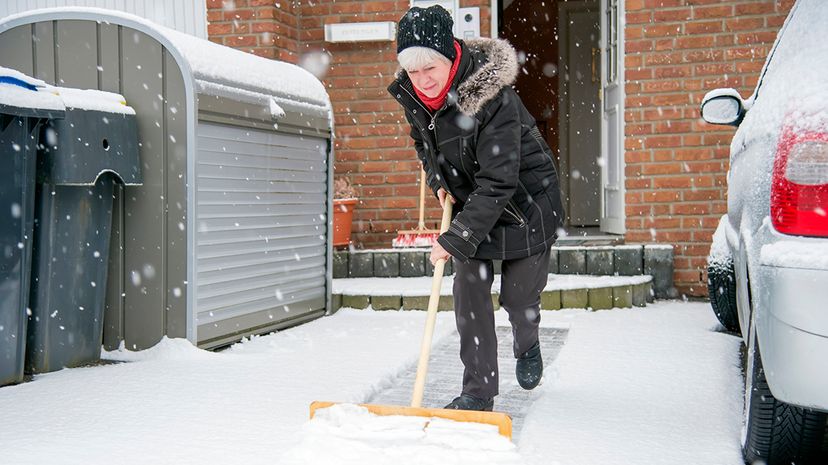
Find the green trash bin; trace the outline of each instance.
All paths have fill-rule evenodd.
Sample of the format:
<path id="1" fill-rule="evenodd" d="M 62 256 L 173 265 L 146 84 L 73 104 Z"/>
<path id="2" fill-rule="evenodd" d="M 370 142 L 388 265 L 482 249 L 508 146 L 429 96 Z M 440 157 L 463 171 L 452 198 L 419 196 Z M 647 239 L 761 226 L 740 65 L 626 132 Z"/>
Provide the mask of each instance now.
<path id="1" fill-rule="evenodd" d="M 27 310 L 29 302 L 35 186 L 36 157 L 41 127 L 50 118 L 62 118 L 64 113 L 61 99 L 55 95 L 38 91 L 37 81 L 12 70 L 0 66 L 0 386 L 20 382 L 23 378 L 26 334 Z"/>
<path id="2" fill-rule="evenodd" d="M 117 181 L 131 186 L 142 183 L 138 147 L 137 122 L 131 108 L 106 101 L 94 103 L 102 96 L 116 95 L 94 91 L 60 90 L 67 107 L 64 119 L 49 121 L 43 128 L 42 138 L 44 142 L 38 157 L 31 296 L 26 353 L 26 372 L 41 373 L 93 363 L 99 360 L 101 352 L 114 188 Z M 92 104 L 88 107 L 78 107 L 75 103 Z"/>

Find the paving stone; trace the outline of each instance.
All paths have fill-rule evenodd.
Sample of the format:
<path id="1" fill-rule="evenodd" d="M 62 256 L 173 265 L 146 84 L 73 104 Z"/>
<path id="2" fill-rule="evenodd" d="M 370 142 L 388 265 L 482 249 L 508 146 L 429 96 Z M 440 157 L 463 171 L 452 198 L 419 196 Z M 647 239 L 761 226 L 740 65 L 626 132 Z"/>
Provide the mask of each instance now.
<path id="1" fill-rule="evenodd" d="M 396 277 L 400 275 L 400 257 L 398 253 L 394 252 L 375 252 L 373 255 L 373 261 L 374 277 Z"/>
<path id="2" fill-rule="evenodd" d="M 430 353 L 428 374 L 422 403 L 424 407 L 441 408 L 460 393 L 464 366 L 459 358 L 459 334 L 455 331 L 450 334 L 434 342 Z M 498 340 L 498 362 L 500 374 L 499 393 L 495 400 L 495 411 L 507 413 L 513 420 L 513 440 L 516 444 L 521 433 L 524 420 L 538 396 L 535 391 L 528 391 L 521 389 L 514 378 L 515 362 L 512 345 L 511 327 L 505 326 L 497 326 L 496 333 Z M 416 360 L 399 370 L 397 375 L 387 383 L 383 383 L 384 388 L 370 394 L 360 402 L 387 405 L 409 405 L 416 375 L 417 361 Z M 547 373 L 565 344 L 568 336 L 568 328 L 539 328 L 539 338 L 545 369 Z M 412 335 L 412 341 L 419 344 L 419 335 Z"/>
<path id="3" fill-rule="evenodd" d="M 589 304 L 588 289 L 573 289 L 571 290 L 561 290 L 561 308 L 587 308 Z"/>
<path id="4" fill-rule="evenodd" d="M 608 247 L 591 247 L 586 249 L 586 260 L 587 274 L 594 275 L 613 275 L 615 271 L 614 268 L 614 258 L 613 249 Z"/>
<path id="5" fill-rule="evenodd" d="M 586 274 L 586 248 L 567 247 L 559 249 L 558 259 L 559 271 L 560 274 Z"/>
<path id="6" fill-rule="evenodd" d="M 425 262 L 426 258 L 424 252 L 399 252 L 399 262 L 400 276 L 405 277 L 418 277 L 425 276 Z"/>
<path id="7" fill-rule="evenodd" d="M 625 286 L 621 286 L 613 287 L 612 289 L 613 307 L 620 308 L 628 308 L 632 307 L 633 303 L 633 286 L 629 285 Z"/>
<path id="8" fill-rule="evenodd" d="M 453 296 L 440 296 L 438 307 L 438 311 L 453 311 L 454 307 Z"/>
<path id="9" fill-rule="evenodd" d="M 348 268 L 349 254 L 347 251 L 334 251 L 333 256 L 332 271 L 334 279 L 343 278 L 348 278 L 348 274 L 349 272 Z"/>
<path id="10" fill-rule="evenodd" d="M 667 298 L 674 298 L 678 296 L 678 292 L 673 286 L 673 271 L 674 267 L 673 258 L 673 249 L 671 246 L 659 245 L 655 246 L 647 245 L 644 248 L 644 273 L 653 276 L 653 289 L 655 297 L 660 299 Z"/>
<path id="11" fill-rule="evenodd" d="M 588 295 L 589 307 L 595 310 L 604 310 L 613 308 L 613 290 L 610 286 L 606 288 L 594 288 L 588 290 Z"/>
<path id="12" fill-rule="evenodd" d="M 429 296 L 403 296 L 401 305 L 404 310 L 421 310 L 426 311 L 428 308 Z M 453 311 L 454 307 L 453 298 L 452 296 L 440 296 L 438 303 L 438 311 Z"/>
<path id="13" fill-rule="evenodd" d="M 350 254 L 349 259 L 349 275 L 351 278 L 360 277 L 373 277 L 373 253 L 369 252 L 355 252 Z"/>
<path id="14" fill-rule="evenodd" d="M 646 284 L 645 296 L 646 300 L 647 303 L 651 303 L 654 302 L 655 298 L 655 293 L 654 291 L 652 282 Z"/>
<path id="15" fill-rule="evenodd" d="M 639 245 L 638 246 L 626 245 L 615 247 L 614 254 L 615 272 L 620 276 L 634 276 L 643 274 L 643 246 Z"/>
<path id="16" fill-rule="evenodd" d="M 434 268 L 429 259 L 430 254 L 426 252 L 425 257 L 426 276 L 433 276 Z M 444 268 L 443 276 L 448 276 L 453 274 L 453 260 L 448 260 Z"/>
<path id="17" fill-rule="evenodd" d="M 425 296 L 402 296 L 402 308 L 405 310 L 427 310 L 428 306 L 429 297 Z"/>
<path id="18" fill-rule="evenodd" d="M 541 297 L 541 309 L 546 310 L 557 310 L 561 309 L 561 291 L 556 290 L 554 291 L 546 291 L 542 292 Z"/>
<path id="19" fill-rule="evenodd" d="M 402 305 L 402 296 L 372 296 L 371 299 L 371 307 L 375 310 L 399 310 Z"/>
<path id="20" fill-rule="evenodd" d="M 558 274 L 559 272 L 559 249 L 556 247 L 552 247 L 550 251 L 549 273 Z"/>
<path id="21" fill-rule="evenodd" d="M 364 309 L 368 307 L 370 303 L 370 296 L 364 295 L 342 295 L 342 307 L 345 307 L 359 309 Z"/>
<path id="22" fill-rule="evenodd" d="M 644 284 L 633 285 L 633 293 L 632 304 L 637 307 L 645 307 L 648 301 L 648 297 L 650 294 L 650 286 L 649 282 Z"/>

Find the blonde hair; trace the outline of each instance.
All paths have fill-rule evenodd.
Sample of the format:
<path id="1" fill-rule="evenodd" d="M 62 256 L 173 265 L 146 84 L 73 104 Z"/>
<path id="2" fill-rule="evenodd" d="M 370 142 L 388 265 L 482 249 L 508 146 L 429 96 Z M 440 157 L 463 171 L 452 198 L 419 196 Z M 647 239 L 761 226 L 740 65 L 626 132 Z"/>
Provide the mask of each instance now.
<path id="1" fill-rule="evenodd" d="M 451 60 L 439 52 L 433 49 L 427 47 L 413 46 L 405 49 L 398 53 L 398 62 L 403 69 L 406 70 L 417 69 L 425 66 L 437 60 L 441 60 L 445 63 L 452 64 Z"/>

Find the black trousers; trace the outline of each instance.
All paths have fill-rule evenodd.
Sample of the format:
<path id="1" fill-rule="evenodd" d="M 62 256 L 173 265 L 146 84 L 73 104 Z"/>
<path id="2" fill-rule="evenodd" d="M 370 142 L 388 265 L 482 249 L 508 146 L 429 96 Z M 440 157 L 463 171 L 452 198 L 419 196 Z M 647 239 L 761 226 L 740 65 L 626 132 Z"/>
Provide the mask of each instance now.
<path id="1" fill-rule="evenodd" d="M 498 394 L 499 375 L 497 363 L 497 342 L 491 289 L 494 277 L 492 260 L 470 259 L 464 262 L 455 258 L 453 262 L 455 273 L 453 289 L 456 323 L 461 342 L 460 356 L 465 368 L 463 378 L 463 393 L 480 398 L 491 398 Z M 540 296 L 547 282 L 550 253 L 550 249 L 526 258 L 502 261 L 500 304 L 508 313 L 513 335 L 513 351 L 516 358 L 532 347 L 538 340 L 538 328 L 540 320 Z"/>

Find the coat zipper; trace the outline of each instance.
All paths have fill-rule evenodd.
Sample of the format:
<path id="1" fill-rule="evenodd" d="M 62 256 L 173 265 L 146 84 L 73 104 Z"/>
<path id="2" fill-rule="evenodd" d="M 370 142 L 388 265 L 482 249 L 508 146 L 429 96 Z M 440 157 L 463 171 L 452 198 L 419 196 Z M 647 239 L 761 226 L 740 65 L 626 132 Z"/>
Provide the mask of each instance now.
<path id="1" fill-rule="evenodd" d="M 433 114 L 413 95 L 404 86 L 400 85 L 400 86 L 418 105 L 422 107 L 426 114 L 430 116 L 430 123 L 428 129 L 432 131 L 435 139 L 435 144 L 439 145 L 439 141 L 437 133 L 436 128 L 435 120 L 438 113 L 447 107 L 446 103 L 440 110 L 439 110 Z"/>
<path id="2" fill-rule="evenodd" d="M 427 108 L 413 95 L 404 86 L 400 86 L 426 113 L 431 116 L 429 127 L 427 128 L 433 132 L 435 140 L 435 144 L 439 144 L 439 140 L 437 134 L 435 120 L 438 113 L 448 106 L 444 104 L 443 108 L 442 108 L 433 114 L 429 112 Z M 513 207 L 515 211 L 519 211 L 516 205 L 512 201 L 508 201 L 505 211 L 507 212 L 518 221 L 520 226 L 523 227 L 526 225 L 526 220 L 523 219 L 522 216 L 510 210 L 509 206 Z M 462 162 L 462 153 L 460 156 Z"/>
<path id="3" fill-rule="evenodd" d="M 510 200 L 507 204 L 505 211 L 507 212 L 516 219 L 519 223 L 521 227 L 525 226 L 526 225 L 526 221 L 522 218 L 522 216 L 516 213 L 518 210 L 516 205 Z M 509 208 L 510 206 L 514 208 L 515 211 L 516 212 L 511 211 Z"/>

